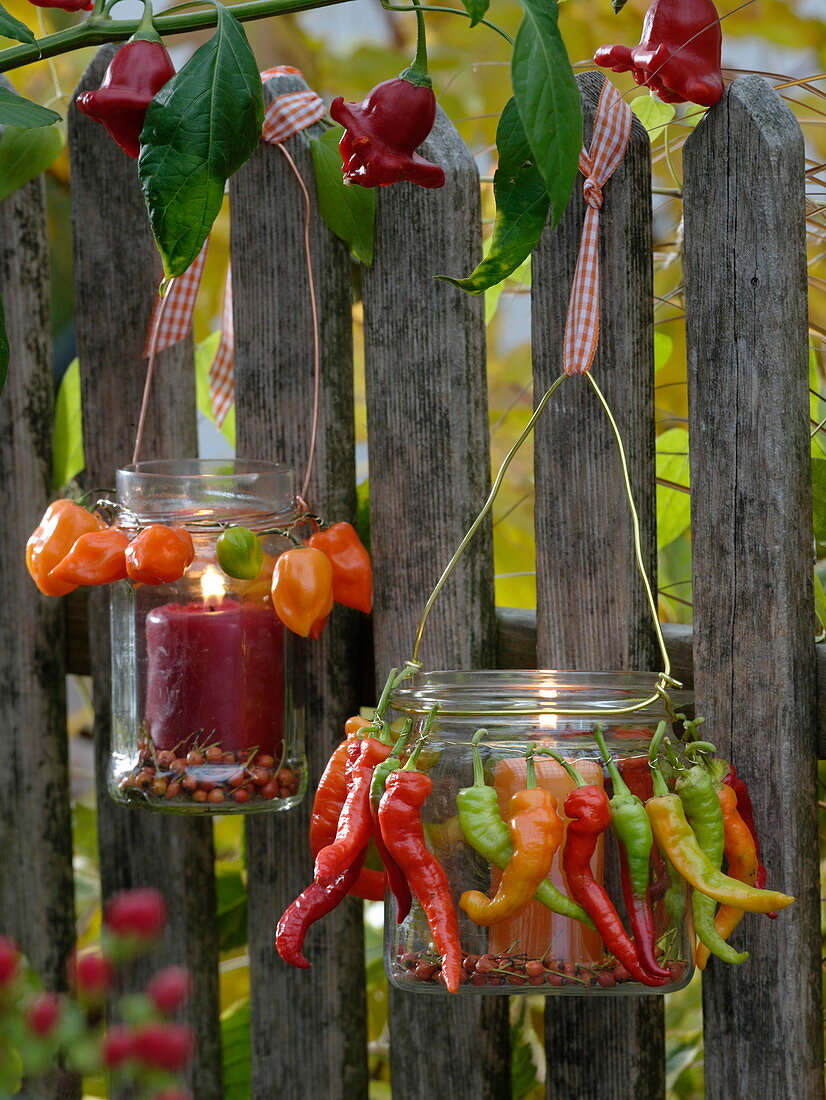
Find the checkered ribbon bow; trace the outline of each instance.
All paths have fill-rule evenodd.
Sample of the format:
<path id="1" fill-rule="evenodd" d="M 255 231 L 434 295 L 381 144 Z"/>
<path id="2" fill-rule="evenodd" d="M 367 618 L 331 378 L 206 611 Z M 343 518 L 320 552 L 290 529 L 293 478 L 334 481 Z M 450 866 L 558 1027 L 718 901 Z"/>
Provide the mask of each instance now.
<path id="1" fill-rule="evenodd" d="M 159 352 L 183 340 L 190 333 L 195 304 L 203 272 L 209 241 L 208 237 L 202 250 L 184 274 L 171 281 L 165 300 L 156 299 L 146 340 L 144 356 L 149 356 L 155 327 L 159 323 L 155 351 Z M 321 119 L 325 112 L 323 101 L 314 91 L 307 89 L 278 96 L 266 107 L 261 138 L 271 144 L 279 143 Z M 234 329 L 232 303 L 231 270 L 228 268 L 222 309 L 221 340 L 209 372 L 210 400 L 216 423 L 220 427 L 231 407 L 234 397 Z M 285 75 L 302 75 L 298 69 L 287 66 L 278 66 L 260 73 L 262 81 Z"/>
<path id="2" fill-rule="evenodd" d="M 590 149 L 582 149 L 579 160 L 579 171 L 586 177 L 583 187 L 586 210 L 577 263 L 568 308 L 563 350 L 563 365 L 566 375 L 582 374 L 590 369 L 599 341 L 600 318 L 599 217 L 603 202 L 602 188 L 622 161 L 629 142 L 633 117 L 630 109 L 614 85 L 606 81 L 599 97 Z"/>

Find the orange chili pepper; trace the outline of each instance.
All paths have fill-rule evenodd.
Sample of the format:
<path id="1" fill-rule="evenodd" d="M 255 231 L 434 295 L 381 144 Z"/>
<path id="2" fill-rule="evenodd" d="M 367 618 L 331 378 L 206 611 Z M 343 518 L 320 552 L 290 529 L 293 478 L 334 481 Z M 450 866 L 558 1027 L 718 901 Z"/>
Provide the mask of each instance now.
<path id="1" fill-rule="evenodd" d="M 118 527 L 110 527 L 100 531 L 87 532 L 77 539 L 68 553 L 49 574 L 49 579 L 77 586 L 84 586 L 105 584 L 124 579 L 126 575 L 125 551 L 129 544 L 128 536 Z"/>
<path id="2" fill-rule="evenodd" d="M 728 865 L 728 875 L 751 886 L 755 886 L 758 867 L 758 857 L 753 835 L 747 823 L 740 815 L 737 808 L 737 794 L 732 788 L 724 784 L 718 789 L 717 794 L 723 811 L 724 831 L 724 852 Z M 714 922 L 715 929 L 722 939 L 727 940 L 743 918 L 744 910 L 728 905 L 721 905 L 717 912 Z M 696 950 L 695 961 L 699 969 L 705 969 L 710 954 L 708 948 L 701 943 Z"/>
<path id="3" fill-rule="evenodd" d="M 143 529 L 131 543 L 126 551 L 126 573 L 133 581 L 153 585 L 171 583 L 181 578 L 194 558 L 195 554 L 192 538 L 185 528 L 154 524 Z"/>
<path id="4" fill-rule="evenodd" d="M 279 618 L 286 627 L 302 637 L 307 637 L 316 622 L 330 614 L 333 602 L 333 567 L 323 551 L 314 548 L 301 546 L 289 550 L 278 557 L 274 567 L 271 593 L 273 605 Z"/>
<path id="5" fill-rule="evenodd" d="M 314 533 L 308 540 L 309 545 L 322 551 L 330 560 L 333 571 L 333 595 L 335 602 L 368 613 L 372 610 L 373 581 L 371 560 L 354 527 L 349 522 L 336 522 L 329 527 Z"/>
<path id="6" fill-rule="evenodd" d="M 50 578 L 51 571 L 61 562 L 81 535 L 102 529 L 106 526 L 99 517 L 69 499 L 59 499 L 50 505 L 37 527 L 28 540 L 26 548 L 26 563 L 28 571 L 40 591 L 46 595 L 61 596 L 73 591 L 78 585 Z"/>

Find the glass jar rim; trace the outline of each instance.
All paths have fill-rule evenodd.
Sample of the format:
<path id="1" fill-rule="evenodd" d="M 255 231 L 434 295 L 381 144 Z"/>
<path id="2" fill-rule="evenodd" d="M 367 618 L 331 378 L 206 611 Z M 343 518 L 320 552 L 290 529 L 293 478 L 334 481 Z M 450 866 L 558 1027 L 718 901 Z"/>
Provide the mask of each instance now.
<path id="1" fill-rule="evenodd" d="M 389 701 L 394 710 L 407 715 L 425 715 L 438 703 L 439 717 L 474 718 L 501 716 L 556 714 L 566 716 L 632 716 L 636 714 L 657 720 L 670 717 L 664 701 L 658 691 L 662 675 L 654 672 L 487 669 L 466 671 L 442 670 L 419 672 L 392 693 Z M 668 697 L 671 708 L 677 712 L 692 703 L 692 692 L 669 686 Z"/>
<path id="2" fill-rule="evenodd" d="M 193 529 L 208 530 L 225 526 L 227 522 L 244 523 L 250 526 L 290 526 L 296 517 L 293 469 L 288 466 L 270 461 L 228 458 L 224 459 L 164 459 L 144 461 L 119 468 L 116 473 L 117 499 L 126 521 L 179 523 Z"/>

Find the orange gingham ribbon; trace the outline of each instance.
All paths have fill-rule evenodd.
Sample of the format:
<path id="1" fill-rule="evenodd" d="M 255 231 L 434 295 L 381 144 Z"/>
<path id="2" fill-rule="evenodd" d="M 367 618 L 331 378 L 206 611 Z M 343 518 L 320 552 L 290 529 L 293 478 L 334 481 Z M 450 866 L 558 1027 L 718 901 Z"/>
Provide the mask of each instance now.
<path id="1" fill-rule="evenodd" d="M 160 352 L 185 338 L 191 330 L 193 313 L 203 271 L 209 238 L 199 254 L 184 274 L 172 280 L 167 293 L 168 300 L 161 315 L 162 300 L 158 297 L 155 303 L 146 340 L 144 356 L 149 356 L 153 329 L 160 316 L 156 352 Z M 323 102 L 315 92 L 308 89 L 279 96 L 266 106 L 261 139 L 273 145 L 280 142 L 320 120 L 326 111 Z M 222 311 L 221 339 L 209 373 L 210 400 L 217 426 L 221 426 L 234 401 L 234 329 L 232 307 L 231 272 L 228 268 Z M 285 75 L 302 75 L 299 69 L 289 66 L 277 66 L 260 73 L 263 82 Z"/>
<path id="2" fill-rule="evenodd" d="M 632 112 L 614 85 L 606 81 L 602 89 L 597 106 L 590 149 L 582 149 L 579 159 L 579 170 L 586 177 L 583 187 L 586 209 L 577 263 L 568 308 L 563 350 L 563 365 L 566 375 L 586 373 L 590 368 L 599 342 L 600 322 L 599 218 L 603 202 L 602 188 L 622 161 L 629 142 L 633 117 Z"/>

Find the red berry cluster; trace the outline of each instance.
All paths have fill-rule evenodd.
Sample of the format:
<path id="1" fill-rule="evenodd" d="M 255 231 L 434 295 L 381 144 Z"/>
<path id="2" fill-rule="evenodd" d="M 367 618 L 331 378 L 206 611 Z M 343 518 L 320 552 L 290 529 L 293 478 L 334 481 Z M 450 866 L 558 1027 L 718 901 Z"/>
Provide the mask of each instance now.
<path id="1" fill-rule="evenodd" d="M 170 808 L 183 804 L 201 805 L 204 811 L 220 807 L 219 812 L 230 812 L 250 802 L 267 802 L 297 795 L 300 785 L 300 776 L 291 767 L 277 767 L 273 756 L 256 750 L 224 751 L 219 744 L 191 749 L 179 755 L 171 750 L 156 750 L 150 742 L 140 742 L 137 766 L 119 780 L 119 788 L 124 797 L 170 804 Z"/>
<path id="2" fill-rule="evenodd" d="M 624 966 L 610 957 L 600 964 L 591 964 L 568 962 L 562 959 L 531 958 L 524 954 L 503 953 L 499 954 L 486 953 L 481 955 L 469 955 L 463 960 L 462 983 L 480 987 L 503 986 L 544 986 L 590 988 L 610 988 L 633 980 Z M 399 957 L 396 968 L 396 977 L 405 980 L 445 985 L 441 972 L 440 957 L 427 954 L 408 952 Z M 672 975 L 672 981 L 676 983 L 682 979 L 687 965 L 685 961 L 673 960 L 666 964 Z"/>

